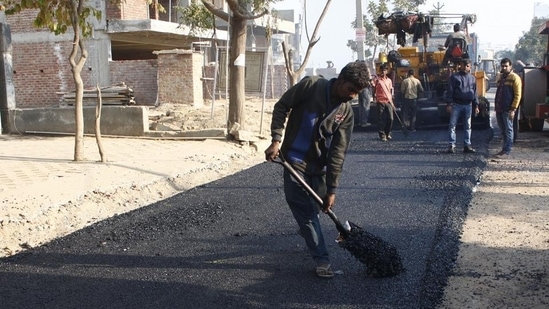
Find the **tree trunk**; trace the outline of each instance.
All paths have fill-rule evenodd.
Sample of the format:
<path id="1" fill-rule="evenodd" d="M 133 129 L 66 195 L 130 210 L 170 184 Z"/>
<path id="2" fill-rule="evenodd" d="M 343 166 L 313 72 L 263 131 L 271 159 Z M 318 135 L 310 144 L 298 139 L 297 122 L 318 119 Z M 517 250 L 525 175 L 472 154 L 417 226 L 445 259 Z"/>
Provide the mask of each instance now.
<path id="1" fill-rule="evenodd" d="M 107 160 L 106 154 L 104 150 L 102 142 L 101 129 L 100 123 L 101 121 L 102 99 L 101 89 L 100 88 L 100 87 L 98 83 L 96 90 L 97 88 L 97 97 L 98 99 L 96 108 L 95 119 L 95 134 L 99 152 L 101 160 L 104 164 Z"/>
<path id="2" fill-rule="evenodd" d="M 158 0 L 154 0 L 153 3 L 155 15 L 155 19 L 158 20 L 159 20 L 159 4 Z"/>
<path id="3" fill-rule="evenodd" d="M 233 41 L 229 53 L 229 62 L 228 66 L 229 70 L 229 92 L 231 95 L 229 99 L 228 128 L 229 132 L 234 129 L 243 129 L 245 116 L 244 114 L 245 90 L 245 62 L 247 23 L 246 19 L 235 17 L 231 22 L 231 38 Z"/>
<path id="4" fill-rule="evenodd" d="M 74 161 L 81 161 L 84 159 L 83 154 L 84 122 L 83 109 L 83 82 L 81 76 L 82 65 L 79 64 L 81 61 L 77 64 L 75 61 L 71 61 L 71 70 L 72 72 L 76 90 L 75 97 L 75 140 L 74 157 Z M 79 45 L 77 44 L 73 44 L 73 50 L 77 50 Z M 71 54 L 71 58 L 76 57 L 72 55 L 76 55 L 77 51 Z"/>

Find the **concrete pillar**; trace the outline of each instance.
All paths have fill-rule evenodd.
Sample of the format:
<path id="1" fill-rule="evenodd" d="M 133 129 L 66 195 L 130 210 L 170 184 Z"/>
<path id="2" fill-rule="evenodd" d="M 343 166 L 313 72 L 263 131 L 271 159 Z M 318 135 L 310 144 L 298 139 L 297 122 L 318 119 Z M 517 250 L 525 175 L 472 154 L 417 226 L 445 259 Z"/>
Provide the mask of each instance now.
<path id="1" fill-rule="evenodd" d="M 178 104 L 185 104 L 197 107 L 201 107 L 204 103 L 202 78 L 203 62 L 204 57 L 202 54 L 188 50 L 174 49 L 176 50 L 166 50 L 155 52 L 158 56 L 158 100 L 159 104 L 167 103 Z"/>
<path id="2" fill-rule="evenodd" d="M 9 133 L 10 124 L 9 111 L 15 109 L 16 106 L 15 101 L 15 91 L 13 79 L 12 49 L 11 32 L 10 26 L 5 23 L 0 23 L 0 51 L 2 55 L 0 62 L 0 134 L 5 133 Z"/>
<path id="3" fill-rule="evenodd" d="M 110 50 L 111 52 L 111 41 L 107 34 L 101 30 L 96 30 L 93 38 L 87 40 L 88 58 L 87 63 L 83 70 L 92 70 L 92 71 L 86 85 L 92 87 L 96 85 L 105 86 L 111 86 L 110 73 L 109 67 L 111 59 Z"/>

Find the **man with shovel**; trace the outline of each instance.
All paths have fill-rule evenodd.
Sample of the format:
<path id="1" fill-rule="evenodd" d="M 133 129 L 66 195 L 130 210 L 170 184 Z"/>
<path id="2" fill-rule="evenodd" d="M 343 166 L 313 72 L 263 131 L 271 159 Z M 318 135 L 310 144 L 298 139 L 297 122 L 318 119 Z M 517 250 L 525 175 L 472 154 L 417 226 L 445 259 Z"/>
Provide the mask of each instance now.
<path id="1" fill-rule="evenodd" d="M 271 127 L 272 143 L 265 151 L 266 161 L 272 161 L 279 157 L 289 163 L 323 201 L 322 209 L 325 213 L 334 206 L 336 190 L 338 186 L 346 153 L 350 142 L 354 123 L 354 117 L 350 101 L 369 85 L 370 73 L 365 61 L 356 61 L 348 64 L 342 69 L 338 77 L 330 80 L 315 76 L 305 78 L 285 92 L 274 106 Z M 284 174 L 284 189 L 286 200 L 299 227 L 299 233 L 304 239 L 316 266 L 315 271 L 317 276 L 324 278 L 332 278 L 334 274 L 330 264 L 329 256 L 319 221 L 319 205 L 296 180 L 286 168 Z"/>

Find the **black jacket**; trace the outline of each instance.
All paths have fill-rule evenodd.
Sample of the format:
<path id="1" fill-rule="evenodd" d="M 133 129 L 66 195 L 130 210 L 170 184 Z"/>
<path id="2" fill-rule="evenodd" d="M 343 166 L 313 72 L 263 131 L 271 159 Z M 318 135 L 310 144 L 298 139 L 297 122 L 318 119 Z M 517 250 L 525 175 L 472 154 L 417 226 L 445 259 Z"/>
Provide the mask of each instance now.
<path id="1" fill-rule="evenodd" d="M 338 185 L 343 166 L 345 155 L 350 143 L 354 120 L 354 116 L 350 102 L 330 102 L 330 91 L 336 79 L 328 80 L 315 76 L 305 78 L 285 92 L 274 107 L 271 128 L 272 140 L 281 140 L 284 134 L 281 150 L 284 157 L 297 169 L 308 175 L 326 175 L 327 193 L 334 193 Z"/>

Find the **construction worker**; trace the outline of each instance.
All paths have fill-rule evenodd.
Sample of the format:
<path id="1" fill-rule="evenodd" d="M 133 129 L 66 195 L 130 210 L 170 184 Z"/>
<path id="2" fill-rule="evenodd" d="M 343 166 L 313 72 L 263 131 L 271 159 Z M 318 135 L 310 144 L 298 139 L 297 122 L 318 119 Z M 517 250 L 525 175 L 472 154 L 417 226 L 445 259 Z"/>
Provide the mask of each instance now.
<path id="1" fill-rule="evenodd" d="M 420 81 L 414 76 L 414 70 L 410 69 L 408 72 L 407 77 L 402 81 L 401 86 L 401 91 L 404 97 L 404 101 L 402 107 L 402 115 L 404 124 L 407 126 L 408 130 L 412 132 L 416 131 L 417 100 L 418 100 L 419 94 L 424 92 L 423 86 L 422 86 Z"/>

